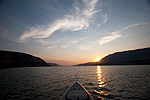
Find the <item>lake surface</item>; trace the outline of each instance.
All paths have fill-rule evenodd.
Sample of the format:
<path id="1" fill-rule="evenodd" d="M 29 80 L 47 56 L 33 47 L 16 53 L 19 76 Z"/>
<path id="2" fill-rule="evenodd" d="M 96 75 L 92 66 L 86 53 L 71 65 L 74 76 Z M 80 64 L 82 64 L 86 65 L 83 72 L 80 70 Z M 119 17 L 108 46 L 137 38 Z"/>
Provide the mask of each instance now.
<path id="1" fill-rule="evenodd" d="M 5 69 L 1 69 L 0 72 L 0 100 L 59 100 L 68 87 L 76 81 L 79 81 L 90 93 L 93 96 L 94 100 L 119 100 L 124 99 L 141 100 L 150 100 L 150 65 L 135 65 L 121 66 L 117 65 L 119 66 L 79 66 L 69 67 L 65 66 L 61 67 L 33 67 Z"/>

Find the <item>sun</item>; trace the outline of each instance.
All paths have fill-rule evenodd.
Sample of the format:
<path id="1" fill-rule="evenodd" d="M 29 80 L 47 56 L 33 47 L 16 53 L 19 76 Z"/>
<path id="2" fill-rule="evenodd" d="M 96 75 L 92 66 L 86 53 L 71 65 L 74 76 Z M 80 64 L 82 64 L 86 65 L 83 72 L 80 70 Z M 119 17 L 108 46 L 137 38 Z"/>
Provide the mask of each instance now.
<path id="1" fill-rule="evenodd" d="M 100 60 L 100 58 L 98 58 L 97 57 L 96 62 L 99 62 Z"/>

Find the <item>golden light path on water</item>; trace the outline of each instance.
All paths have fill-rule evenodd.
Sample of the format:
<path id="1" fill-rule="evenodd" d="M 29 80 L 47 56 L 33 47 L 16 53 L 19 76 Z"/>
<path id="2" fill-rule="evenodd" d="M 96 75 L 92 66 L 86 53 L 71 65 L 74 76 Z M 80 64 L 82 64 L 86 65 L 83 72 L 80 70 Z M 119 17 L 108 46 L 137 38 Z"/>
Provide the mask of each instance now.
<path id="1" fill-rule="evenodd" d="M 101 66 L 97 66 L 97 73 L 99 85 L 99 87 L 105 87 L 102 76 L 101 75 L 102 71 L 101 73 Z"/>
<path id="2" fill-rule="evenodd" d="M 101 74 L 102 74 L 101 67 L 102 66 L 97 66 L 97 73 L 99 85 L 99 91 L 94 90 L 96 91 L 95 92 L 102 96 L 108 96 L 110 94 L 104 93 L 105 92 L 101 90 L 101 88 L 105 88 L 106 87 L 106 83 L 105 85 L 103 80 L 106 78 L 103 78 Z M 102 99 L 100 100 L 102 100 L 104 99 L 99 96 L 97 97 Z"/>

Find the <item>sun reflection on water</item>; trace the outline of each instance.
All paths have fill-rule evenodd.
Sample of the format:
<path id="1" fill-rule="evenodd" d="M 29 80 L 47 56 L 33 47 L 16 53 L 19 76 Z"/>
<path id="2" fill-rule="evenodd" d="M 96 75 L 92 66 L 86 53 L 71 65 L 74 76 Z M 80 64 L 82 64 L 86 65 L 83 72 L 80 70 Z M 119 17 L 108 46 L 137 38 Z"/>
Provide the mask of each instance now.
<path id="1" fill-rule="evenodd" d="M 99 87 L 96 91 L 95 89 L 95 93 L 99 94 L 98 98 L 101 98 L 99 99 L 104 100 L 103 96 L 104 97 L 107 97 L 109 94 L 105 91 L 106 85 L 103 80 L 106 78 L 103 78 L 101 74 L 102 74 L 101 67 L 102 66 L 97 66 L 97 70 L 98 82 L 99 86 L 98 84 Z"/>
<path id="2" fill-rule="evenodd" d="M 101 68 L 101 66 L 97 66 L 97 75 L 98 77 L 99 87 L 105 87 L 105 86 L 103 79 L 105 78 L 102 78 L 101 73 L 102 73 Z"/>

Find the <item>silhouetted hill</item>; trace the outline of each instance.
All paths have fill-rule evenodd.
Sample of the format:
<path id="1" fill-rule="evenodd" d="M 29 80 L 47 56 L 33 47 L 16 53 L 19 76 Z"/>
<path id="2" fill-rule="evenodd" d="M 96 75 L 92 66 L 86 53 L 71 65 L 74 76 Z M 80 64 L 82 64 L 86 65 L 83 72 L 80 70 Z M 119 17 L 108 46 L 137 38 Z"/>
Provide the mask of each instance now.
<path id="1" fill-rule="evenodd" d="M 61 66 L 55 63 L 46 63 L 49 64 L 51 66 Z"/>
<path id="2" fill-rule="evenodd" d="M 133 64 L 135 65 L 142 64 L 146 65 L 144 64 L 150 64 L 150 48 L 143 48 L 145 49 L 140 49 L 127 51 L 121 52 L 117 52 L 113 54 L 111 54 L 101 59 L 100 64 Z"/>
<path id="3" fill-rule="evenodd" d="M 28 54 L 18 52 L 4 51 L 0 51 L 0 68 L 7 68 L 22 67 L 27 67 L 42 66 L 49 66 L 45 61 L 38 57 L 33 56 Z"/>
<path id="4" fill-rule="evenodd" d="M 92 62 L 81 64 L 76 65 L 79 66 L 85 66 L 100 65 L 150 65 L 150 48 L 145 48 L 143 49 L 131 50 L 127 51 L 112 53 L 114 54 L 108 54 L 110 55 L 103 57 L 105 58 L 102 58 L 100 62 Z"/>
<path id="5" fill-rule="evenodd" d="M 91 66 L 98 65 L 100 63 L 98 62 L 87 62 L 89 63 L 84 63 L 76 65 L 74 66 Z"/>

